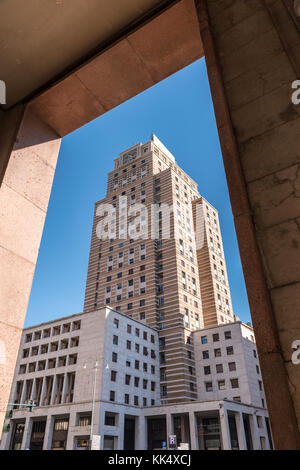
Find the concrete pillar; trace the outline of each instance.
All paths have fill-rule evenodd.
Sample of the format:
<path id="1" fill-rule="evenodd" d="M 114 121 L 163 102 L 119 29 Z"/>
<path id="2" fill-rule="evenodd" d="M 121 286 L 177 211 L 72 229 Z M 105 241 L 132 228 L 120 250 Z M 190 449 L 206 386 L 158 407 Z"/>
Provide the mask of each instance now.
<path id="1" fill-rule="evenodd" d="M 21 450 L 24 450 L 29 449 L 30 442 L 32 429 L 33 423 L 33 419 L 32 421 L 31 417 L 27 417 L 26 420 L 25 424 L 23 440 L 21 448 Z"/>
<path id="2" fill-rule="evenodd" d="M 74 428 L 76 425 L 76 411 L 72 411 L 74 412 L 70 412 L 69 419 L 69 425 L 67 441 L 66 446 L 66 450 L 73 450 L 74 448 L 74 433 L 72 432 Z"/>
<path id="3" fill-rule="evenodd" d="M 119 433 L 117 441 L 117 450 L 123 450 L 124 442 L 124 430 L 125 420 L 125 416 L 123 412 L 120 412 L 119 415 Z"/>
<path id="4" fill-rule="evenodd" d="M 243 419 L 242 413 L 240 412 L 236 412 L 234 413 L 235 417 L 235 420 L 237 431 L 238 436 L 239 450 L 247 450 L 246 438 L 245 433 Z"/>
<path id="5" fill-rule="evenodd" d="M 255 412 L 253 415 L 249 415 L 250 430 L 251 432 L 253 447 L 254 450 L 259 450 L 261 449 L 259 435 L 259 429 L 257 423 L 257 418 Z"/>
<path id="6" fill-rule="evenodd" d="M 97 428 L 96 428 L 98 433 L 100 436 L 100 450 L 103 450 L 104 438 L 104 425 L 105 415 L 105 411 L 104 407 L 100 401 L 98 407 L 95 406 L 95 411 L 97 408 L 98 417 L 99 417 Z M 96 420 L 96 410 L 95 412 L 95 422 Z"/>
<path id="7" fill-rule="evenodd" d="M 190 449 L 193 450 L 199 450 L 198 437 L 195 415 L 195 413 L 193 412 L 189 412 L 189 418 L 190 438 Z"/>
<path id="8" fill-rule="evenodd" d="M 10 111 L 4 113 L 0 122 L 0 279 L 0 421 L 1 430 L 10 390 L 29 296 L 51 189 L 60 145 L 60 139 L 56 133 L 28 110 L 23 116 L 24 107 L 17 107 Z"/>
<path id="9" fill-rule="evenodd" d="M 297 22 L 290 13 L 284 1 L 260 1 L 218 2 L 211 0 L 195 0 L 200 32 L 204 49 L 228 186 L 255 334 L 275 445 L 275 449 L 300 450 L 300 368 L 291 361 L 291 345 L 300 326 L 299 314 L 300 270 L 299 201 L 297 190 L 299 170 L 299 141 L 300 107 L 292 99 L 292 83 L 299 78 L 300 64 L 299 54 L 300 40 Z M 273 61 L 275 49 L 277 60 Z"/>
<path id="10" fill-rule="evenodd" d="M 231 444 L 230 431 L 229 427 L 227 410 L 223 407 L 219 410 L 220 423 L 222 440 L 223 448 L 222 450 L 230 450 L 232 449 Z"/>
<path id="11" fill-rule="evenodd" d="M 53 420 L 51 417 L 51 415 L 48 415 L 46 421 L 45 433 L 43 446 L 43 450 L 49 450 L 51 449 L 52 433 L 53 424 Z"/>
<path id="12" fill-rule="evenodd" d="M 65 372 L 64 376 L 64 380 L 62 392 L 62 403 L 65 403 L 65 401 L 67 390 L 67 375 Z"/>
<path id="13" fill-rule="evenodd" d="M 173 418 L 171 414 L 169 413 L 167 413 L 166 416 L 166 434 L 167 448 L 169 448 L 169 435 L 173 435 L 174 433 L 174 429 Z M 179 443 L 176 444 L 179 445 Z"/>

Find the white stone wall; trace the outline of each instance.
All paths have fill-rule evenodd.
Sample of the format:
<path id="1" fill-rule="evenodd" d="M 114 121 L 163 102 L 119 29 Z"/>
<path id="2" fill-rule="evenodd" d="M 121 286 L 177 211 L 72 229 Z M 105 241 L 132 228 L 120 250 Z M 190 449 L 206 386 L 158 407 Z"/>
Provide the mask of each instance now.
<path id="1" fill-rule="evenodd" d="M 239 322 L 203 329 L 193 333 L 195 353 L 196 370 L 199 400 L 203 401 L 210 400 L 218 400 L 226 398 L 232 400 L 236 397 L 240 397 L 241 402 L 262 407 L 262 397 L 264 400 L 264 392 L 260 392 L 258 380 L 261 380 L 261 374 L 256 372 L 256 364 L 259 368 L 259 359 L 254 357 L 253 351 L 256 350 L 255 340 L 252 329 L 244 325 Z M 239 388 L 232 388 L 230 380 L 237 378 L 239 383 Z M 206 391 L 205 382 L 212 382 L 213 386 L 213 391 Z M 218 381 L 225 380 L 225 390 L 219 390 L 218 385 Z M 210 366 L 211 371 L 211 375 L 204 375 L 204 366 Z M 216 367 L 217 364 L 223 364 L 223 373 L 217 373 Z M 228 356 L 226 347 L 233 346 L 234 354 Z M 236 371 L 230 371 L 228 364 L 234 362 L 236 365 Z M 221 349 L 221 357 L 215 357 L 214 349 Z M 203 359 L 203 351 L 209 351 L 209 359 Z M 231 331 L 231 339 L 225 339 L 225 332 Z M 213 342 L 213 334 L 219 334 L 219 341 Z M 203 344 L 201 338 L 207 336 L 207 343 Z"/>

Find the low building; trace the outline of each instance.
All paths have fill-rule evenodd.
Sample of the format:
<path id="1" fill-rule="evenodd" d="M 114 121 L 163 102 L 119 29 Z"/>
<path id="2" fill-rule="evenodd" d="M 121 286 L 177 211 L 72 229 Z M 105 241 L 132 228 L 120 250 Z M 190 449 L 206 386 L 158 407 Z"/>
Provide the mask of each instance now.
<path id="1" fill-rule="evenodd" d="M 191 345 L 194 345 L 198 400 L 165 405 L 160 385 L 158 332 L 141 321 L 135 320 L 108 307 L 96 311 L 67 317 L 25 329 L 23 333 L 10 399 L 11 405 L 1 442 L 1 449 L 79 449 L 88 449 L 90 445 L 105 450 L 161 449 L 171 447 L 176 435 L 176 446 L 185 449 L 271 449 L 272 441 L 267 412 L 263 402 L 259 401 L 264 392 L 254 393 L 255 356 L 252 351 L 256 351 L 252 329 L 238 322 L 195 331 Z M 236 362 L 235 378 L 239 380 L 239 397 L 235 389 L 220 389 L 215 386 L 220 380 L 230 383 L 232 370 L 225 374 L 229 359 Z M 218 333 L 221 356 L 224 360 L 223 375 L 214 370 L 213 353 Z M 208 363 L 211 368 L 212 391 L 207 391 L 207 382 L 204 370 Z M 26 405 L 32 402 L 36 403 L 31 412 Z M 229 353 L 227 358 L 228 348 L 233 348 L 233 353 Z M 209 351 L 209 357 L 202 353 Z"/>
<path id="2" fill-rule="evenodd" d="M 11 403 L 27 404 L 32 400 L 37 405 L 31 413 L 26 407 L 13 406 L 9 432 L 2 435 L 1 447 L 15 449 L 63 449 L 84 448 L 88 445 L 91 432 L 92 410 L 94 405 L 93 422 L 93 434 L 102 436 L 102 446 L 109 448 L 113 445 L 119 447 L 132 448 L 138 421 L 141 414 L 141 407 L 159 404 L 159 383 L 158 336 L 155 330 L 140 322 L 106 307 L 87 314 L 80 314 L 28 328 L 23 332 L 10 399 Z M 126 443 L 123 442 L 124 428 Z M 123 431 L 116 434 L 116 429 Z"/>
<path id="3" fill-rule="evenodd" d="M 254 406 L 266 408 L 266 402 L 258 357 L 253 329 L 249 326 L 239 321 L 235 322 L 199 330 L 193 332 L 193 336 L 198 395 L 198 400 L 203 401 L 220 400 L 227 399 L 240 402 Z"/>

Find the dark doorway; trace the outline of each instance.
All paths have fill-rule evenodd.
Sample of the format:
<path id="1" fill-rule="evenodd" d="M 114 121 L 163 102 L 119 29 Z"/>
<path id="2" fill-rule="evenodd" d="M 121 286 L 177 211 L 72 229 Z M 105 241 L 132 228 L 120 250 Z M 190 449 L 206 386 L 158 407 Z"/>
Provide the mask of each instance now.
<path id="1" fill-rule="evenodd" d="M 69 418 L 56 418 L 54 423 L 52 441 L 52 450 L 65 450 L 66 448 L 68 432 L 69 420 Z"/>
<path id="2" fill-rule="evenodd" d="M 33 421 L 32 430 L 29 448 L 31 450 L 42 450 L 43 448 L 44 439 L 46 424 L 46 420 L 41 420 L 37 421 Z"/>
<path id="3" fill-rule="evenodd" d="M 134 450 L 135 448 L 135 418 L 133 418 L 125 417 L 124 430 L 124 450 Z"/>
<path id="4" fill-rule="evenodd" d="M 24 435 L 25 421 L 23 422 L 15 423 L 14 425 L 12 437 L 10 445 L 10 449 L 13 450 L 20 450 L 22 445 L 23 437 Z"/>
<path id="5" fill-rule="evenodd" d="M 148 418 L 147 423 L 148 445 L 148 450 L 161 449 L 166 448 L 166 443 L 167 439 L 166 434 L 166 418 Z"/>
<path id="6" fill-rule="evenodd" d="M 245 414 L 243 414 L 243 418 L 245 434 L 246 440 L 247 450 L 253 450 L 253 443 L 252 439 L 251 430 L 250 424 L 249 415 Z"/>
<path id="7" fill-rule="evenodd" d="M 235 416 L 229 415 L 228 416 L 228 421 L 230 434 L 231 446 L 232 450 L 239 450 L 238 434 L 237 431 Z"/>

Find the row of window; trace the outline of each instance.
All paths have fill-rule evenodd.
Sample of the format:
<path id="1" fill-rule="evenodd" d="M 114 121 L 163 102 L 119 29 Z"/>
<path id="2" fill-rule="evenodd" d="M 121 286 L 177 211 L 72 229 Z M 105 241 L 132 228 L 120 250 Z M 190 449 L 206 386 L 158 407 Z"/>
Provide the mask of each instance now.
<path id="1" fill-rule="evenodd" d="M 46 361 L 46 360 L 35 362 L 25 364 L 21 364 L 19 370 L 19 374 L 32 373 L 30 372 L 41 371 L 47 369 L 51 369 L 57 367 L 63 367 L 69 365 L 75 365 L 77 362 L 77 354 L 72 354 L 68 356 L 63 356 L 56 358 L 51 358 Z"/>
<path id="2" fill-rule="evenodd" d="M 231 378 L 233 379 L 229 379 L 230 388 L 233 389 L 239 388 L 239 382 L 238 378 Z M 213 384 L 213 382 L 205 382 L 205 390 L 206 392 L 210 392 L 214 391 Z M 220 380 L 217 382 L 218 388 L 218 390 L 226 390 L 226 381 L 224 380 Z"/>
<path id="3" fill-rule="evenodd" d="M 137 389 L 142 382 L 142 386 L 143 390 L 147 390 L 148 388 L 149 381 L 146 379 L 142 379 L 139 377 L 134 376 L 133 378 L 130 374 L 125 374 L 124 380 L 124 384 L 128 386 L 132 385 L 133 384 Z M 112 369 L 111 374 L 111 379 L 112 383 L 117 381 L 117 376 L 118 372 Z M 152 381 L 151 382 L 151 391 L 154 392 L 156 388 L 156 382 Z"/>
<path id="4" fill-rule="evenodd" d="M 225 330 L 224 335 L 225 340 L 232 339 L 232 336 L 231 331 L 226 331 Z M 220 340 L 220 336 L 219 333 L 216 333 L 212 335 L 213 342 L 218 342 Z M 201 336 L 201 343 L 203 344 L 207 344 L 208 342 L 208 337 L 206 336 Z"/>
<path id="5" fill-rule="evenodd" d="M 78 320 L 73 322 L 67 323 L 61 325 L 57 325 L 51 328 L 47 328 L 43 330 L 39 330 L 31 333 L 27 333 L 25 336 L 25 343 L 31 342 L 50 337 L 51 336 L 55 336 L 73 331 L 79 330 L 81 327 L 81 322 L 82 321 Z"/>
<path id="6" fill-rule="evenodd" d="M 125 393 L 124 396 L 124 404 L 128 405 L 132 404 L 135 406 L 139 406 L 141 405 L 140 401 L 140 397 L 138 395 L 134 395 L 133 397 L 133 401 L 132 403 L 132 398 L 129 393 Z M 116 398 L 116 392 L 113 390 L 111 390 L 110 393 L 109 398 L 111 402 L 115 402 Z M 147 398 L 143 396 L 142 401 L 142 406 L 148 406 Z M 153 399 L 151 399 L 151 406 L 154 406 L 155 404 L 155 400 Z"/>
<path id="7" fill-rule="evenodd" d="M 131 324 L 127 324 L 127 333 L 132 334 L 134 329 L 136 337 L 140 337 L 141 331 L 140 332 L 140 328 L 135 327 L 135 328 L 133 328 Z M 151 343 L 155 344 L 155 337 L 153 334 L 149 334 L 146 330 L 143 330 L 143 334 L 142 336 L 145 341 L 147 341 L 148 339 L 152 342 Z M 113 323 L 113 327 L 115 328 L 119 328 L 120 323 L 118 319 L 116 318 L 114 318 Z"/>
<path id="8" fill-rule="evenodd" d="M 134 349 L 136 353 L 138 353 L 142 352 L 144 356 L 148 356 L 149 354 L 148 348 L 146 346 L 140 347 L 140 344 L 136 343 L 134 343 Z M 132 345 L 133 347 L 133 345 L 132 341 L 128 340 L 126 342 L 126 346 L 127 350 L 133 350 Z M 119 338 L 117 335 L 113 335 L 113 343 L 114 345 L 118 345 L 118 342 Z M 151 349 L 151 350 L 150 354 L 152 359 L 154 359 L 156 358 L 156 354 L 154 350 Z"/>
<path id="9" fill-rule="evenodd" d="M 127 358 L 125 362 L 126 367 L 130 368 L 132 364 L 133 365 L 134 364 L 135 371 L 136 370 L 140 370 L 140 366 L 141 364 L 140 360 L 135 359 L 134 362 L 132 359 L 128 358 Z M 112 362 L 114 363 L 118 363 L 118 353 L 114 351 L 112 353 Z M 148 363 L 144 362 L 143 361 L 142 368 L 143 372 L 148 373 Z M 150 367 L 151 374 L 155 374 L 155 366 L 151 364 Z"/>
<path id="10" fill-rule="evenodd" d="M 49 352 L 53 352 L 70 348 L 79 346 L 79 337 L 73 337 L 71 338 L 65 338 L 59 341 L 54 342 L 50 343 L 46 343 L 38 346 L 33 346 L 30 348 L 24 348 L 22 352 L 22 358 L 25 358 L 38 355 L 41 354 L 45 354 Z"/>
<path id="11" fill-rule="evenodd" d="M 233 346 L 230 346 L 226 347 L 226 354 L 228 355 L 232 355 L 234 354 L 234 350 Z M 210 357 L 210 351 L 206 350 L 204 351 L 202 351 L 202 355 L 203 359 L 209 359 Z M 215 349 L 214 350 L 214 357 L 221 357 L 222 355 L 221 349 L 219 348 Z"/>

